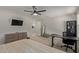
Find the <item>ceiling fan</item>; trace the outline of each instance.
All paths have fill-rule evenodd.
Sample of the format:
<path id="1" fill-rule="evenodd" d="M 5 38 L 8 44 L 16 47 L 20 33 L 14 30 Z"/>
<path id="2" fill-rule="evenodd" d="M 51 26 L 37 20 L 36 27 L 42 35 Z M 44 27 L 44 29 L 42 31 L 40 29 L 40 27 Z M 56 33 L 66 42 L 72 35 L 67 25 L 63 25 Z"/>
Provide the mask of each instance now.
<path id="1" fill-rule="evenodd" d="M 33 11 L 24 10 L 24 12 L 30 12 L 32 16 L 33 15 L 41 15 L 41 12 L 45 12 L 47 10 L 39 10 L 34 6 L 32 6 L 33 10 Z"/>

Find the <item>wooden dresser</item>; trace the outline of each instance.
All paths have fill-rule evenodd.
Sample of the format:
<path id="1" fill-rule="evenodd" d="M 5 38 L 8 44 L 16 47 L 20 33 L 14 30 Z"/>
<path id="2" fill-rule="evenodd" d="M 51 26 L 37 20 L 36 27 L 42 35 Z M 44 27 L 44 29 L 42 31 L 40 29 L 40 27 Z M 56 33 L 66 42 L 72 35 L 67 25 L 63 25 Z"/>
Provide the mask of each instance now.
<path id="1" fill-rule="evenodd" d="M 5 43 L 7 43 L 19 40 L 27 38 L 27 32 L 16 32 L 18 33 L 14 33 L 6 34 L 5 37 Z"/>

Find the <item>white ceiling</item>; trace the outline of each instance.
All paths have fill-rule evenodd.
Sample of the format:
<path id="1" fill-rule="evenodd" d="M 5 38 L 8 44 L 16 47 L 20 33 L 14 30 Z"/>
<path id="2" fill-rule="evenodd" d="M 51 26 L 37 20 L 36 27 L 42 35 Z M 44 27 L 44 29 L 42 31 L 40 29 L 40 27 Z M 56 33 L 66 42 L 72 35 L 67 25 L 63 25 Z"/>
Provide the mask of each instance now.
<path id="1" fill-rule="evenodd" d="M 47 16 L 52 17 L 59 16 L 71 13 L 74 13 L 77 9 L 77 7 L 71 6 L 37 6 L 38 10 L 46 9 L 48 11 L 41 13 L 43 16 Z M 0 6 L 0 9 L 3 9 L 8 10 L 22 14 L 26 15 L 27 14 L 28 15 L 32 13 L 24 12 L 24 10 L 32 10 L 32 7 L 30 6 Z"/>

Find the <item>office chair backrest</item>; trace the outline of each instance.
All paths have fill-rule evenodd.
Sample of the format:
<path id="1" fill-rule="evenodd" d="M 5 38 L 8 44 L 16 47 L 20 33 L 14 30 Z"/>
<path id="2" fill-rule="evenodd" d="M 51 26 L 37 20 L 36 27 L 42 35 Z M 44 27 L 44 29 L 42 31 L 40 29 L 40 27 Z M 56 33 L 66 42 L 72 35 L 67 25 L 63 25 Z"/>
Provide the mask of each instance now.
<path id="1" fill-rule="evenodd" d="M 72 45 L 74 45 L 75 41 L 75 40 L 70 39 L 66 39 L 64 37 L 62 42 L 65 44 Z M 63 32 L 63 36 L 66 37 L 67 37 L 67 32 Z"/>

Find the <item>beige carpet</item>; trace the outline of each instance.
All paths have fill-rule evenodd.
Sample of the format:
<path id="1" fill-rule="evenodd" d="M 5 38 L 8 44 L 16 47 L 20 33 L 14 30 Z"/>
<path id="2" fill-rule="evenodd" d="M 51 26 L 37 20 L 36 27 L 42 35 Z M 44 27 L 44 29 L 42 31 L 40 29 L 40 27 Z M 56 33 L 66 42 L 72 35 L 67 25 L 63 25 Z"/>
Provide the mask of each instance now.
<path id="1" fill-rule="evenodd" d="M 50 38 L 46 38 L 34 35 L 30 37 L 32 38 L 30 39 L 37 41 L 46 45 L 51 46 L 51 43 L 52 39 Z M 54 41 L 54 48 L 56 48 L 64 51 L 67 52 L 65 51 L 66 47 L 62 47 L 61 49 L 61 46 L 65 44 L 62 43 L 62 39 L 58 38 L 55 38 Z M 70 49 L 68 48 L 67 53 L 75 53 Z M 78 53 L 79 51 L 79 46 L 78 48 Z M 74 46 L 73 47 L 74 49 Z"/>

